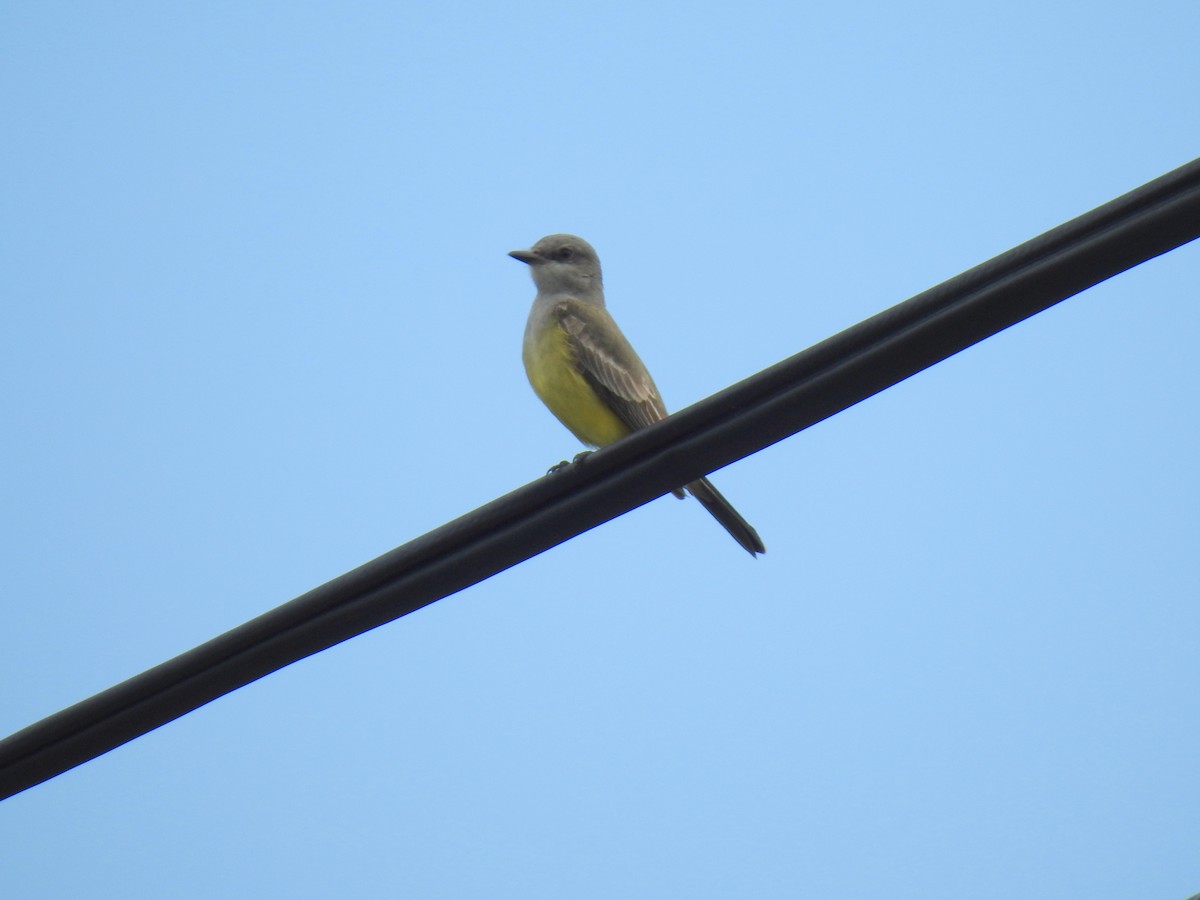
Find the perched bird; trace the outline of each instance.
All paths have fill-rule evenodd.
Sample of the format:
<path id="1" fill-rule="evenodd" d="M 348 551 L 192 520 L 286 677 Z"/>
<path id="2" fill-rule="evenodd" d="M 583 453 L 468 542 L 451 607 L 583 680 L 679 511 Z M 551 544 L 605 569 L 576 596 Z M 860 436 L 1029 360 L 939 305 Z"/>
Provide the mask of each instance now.
<path id="1" fill-rule="evenodd" d="M 529 265 L 537 291 L 524 333 L 523 362 L 532 387 L 551 412 L 584 444 L 600 448 L 666 417 L 667 410 L 646 367 L 606 309 L 599 261 L 595 250 L 584 239 L 568 234 L 555 234 L 540 239 L 531 249 L 511 251 L 510 256 Z M 766 551 L 755 529 L 731 506 L 706 477 L 684 486 L 751 556 Z M 675 490 L 676 496 L 683 498 L 683 490 Z"/>

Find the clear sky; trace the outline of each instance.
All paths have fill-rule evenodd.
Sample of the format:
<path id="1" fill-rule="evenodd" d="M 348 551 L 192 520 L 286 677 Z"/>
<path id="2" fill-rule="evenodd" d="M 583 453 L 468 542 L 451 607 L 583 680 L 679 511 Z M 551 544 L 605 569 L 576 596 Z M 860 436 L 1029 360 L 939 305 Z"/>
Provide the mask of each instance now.
<path id="1" fill-rule="evenodd" d="M 1200 8 L 1194 3 L 625 3 L 5 3 L 1 5 L 0 392 L 3 402 L 0 731 L 4 735 L 188 649 L 531 479 L 580 448 L 530 392 L 519 360 L 530 273 L 504 254 L 553 231 L 580 233 L 600 251 L 612 310 L 677 409 L 1200 155 Z M 664 498 L 432 607 L 279 672 L 0 806 L 0 897 L 841 898 L 1180 898 L 1200 890 L 1200 555 L 1198 245 L 1128 272 L 713 477 L 766 540 L 768 555 L 752 561 L 692 502 Z"/>

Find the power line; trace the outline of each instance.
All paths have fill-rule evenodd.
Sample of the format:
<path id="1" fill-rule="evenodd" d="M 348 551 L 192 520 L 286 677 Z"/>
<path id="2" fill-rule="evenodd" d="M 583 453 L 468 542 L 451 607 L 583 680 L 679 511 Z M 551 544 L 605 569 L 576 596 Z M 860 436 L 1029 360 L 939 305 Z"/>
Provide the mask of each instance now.
<path id="1" fill-rule="evenodd" d="M 450 595 L 697 478 L 777 442 L 1107 278 L 1200 237 L 1200 160 L 1196 160 L 828 339 L 588 458 L 587 462 L 518 489 L 171 660 L 40 721 L 0 742 L 0 798 L 10 796 L 78 765 L 278 669 Z"/>

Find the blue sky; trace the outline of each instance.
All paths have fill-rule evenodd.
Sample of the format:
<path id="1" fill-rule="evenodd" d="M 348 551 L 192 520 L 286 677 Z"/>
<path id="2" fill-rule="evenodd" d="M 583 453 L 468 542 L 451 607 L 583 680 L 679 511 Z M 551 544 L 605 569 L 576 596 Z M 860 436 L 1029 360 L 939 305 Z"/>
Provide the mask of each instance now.
<path id="1" fill-rule="evenodd" d="M 521 484 L 580 449 L 527 388 L 519 342 L 533 290 L 525 268 L 504 255 L 556 230 L 583 234 L 601 253 L 611 309 L 677 409 L 1198 156 L 1196 4 L 626 4 L 597 7 L 538 4 L 7 3 L 0 7 L 0 157 L 8 177 L 0 207 L 0 396 L 3 400 L 0 732 L 9 733 L 183 651 Z M 434 606 L 277 673 L 0 806 L 0 895 L 18 897 L 457 897 L 1182 898 L 1200 889 L 1196 634 L 1200 633 L 1195 342 L 1200 249 L 1191 245 L 1122 275 L 713 477 L 764 538 L 769 554 L 753 562 L 694 503 L 662 499 Z"/>

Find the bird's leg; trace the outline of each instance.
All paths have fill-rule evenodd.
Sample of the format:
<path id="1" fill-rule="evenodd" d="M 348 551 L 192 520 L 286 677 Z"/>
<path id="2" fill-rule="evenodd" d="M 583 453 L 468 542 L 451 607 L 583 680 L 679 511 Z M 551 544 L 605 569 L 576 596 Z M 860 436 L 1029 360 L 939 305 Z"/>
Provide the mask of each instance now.
<path id="1" fill-rule="evenodd" d="M 547 471 L 547 475 L 554 474 L 567 468 L 572 465 L 580 464 L 585 458 L 591 455 L 594 451 L 590 450 L 586 450 L 579 453 L 569 462 L 564 460 L 553 466 Z"/>

